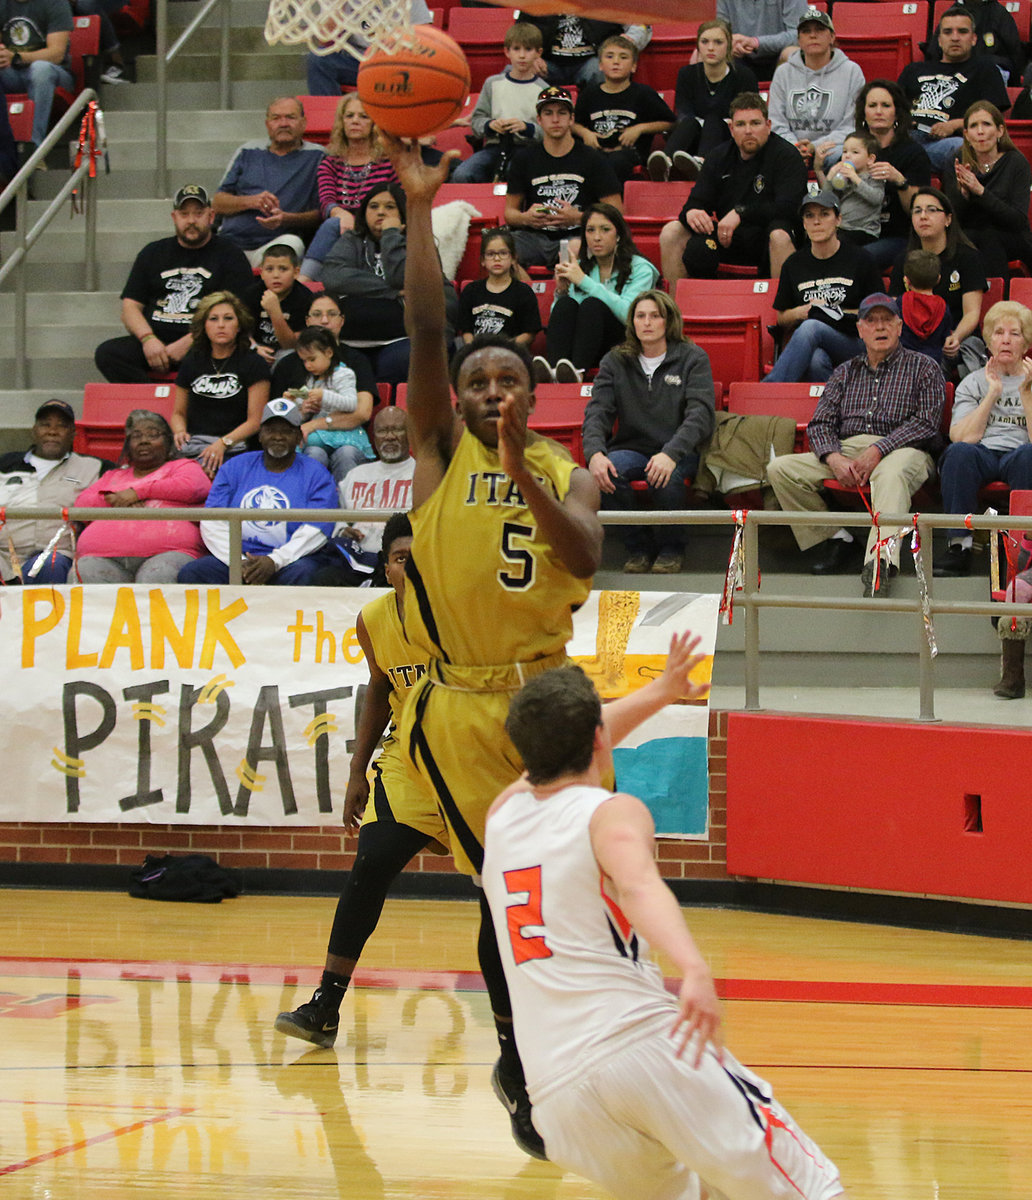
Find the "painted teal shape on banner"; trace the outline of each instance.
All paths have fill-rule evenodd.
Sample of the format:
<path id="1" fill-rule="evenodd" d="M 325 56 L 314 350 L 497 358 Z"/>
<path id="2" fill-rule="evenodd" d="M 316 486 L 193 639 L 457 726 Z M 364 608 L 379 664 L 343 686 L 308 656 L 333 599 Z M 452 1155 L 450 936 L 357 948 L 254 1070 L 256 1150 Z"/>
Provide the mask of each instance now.
<path id="1" fill-rule="evenodd" d="M 638 797 L 648 806 L 653 816 L 658 834 L 705 836 L 708 825 L 708 739 L 676 737 L 651 740 L 636 748 L 616 748 L 613 752 L 617 789 Z"/>

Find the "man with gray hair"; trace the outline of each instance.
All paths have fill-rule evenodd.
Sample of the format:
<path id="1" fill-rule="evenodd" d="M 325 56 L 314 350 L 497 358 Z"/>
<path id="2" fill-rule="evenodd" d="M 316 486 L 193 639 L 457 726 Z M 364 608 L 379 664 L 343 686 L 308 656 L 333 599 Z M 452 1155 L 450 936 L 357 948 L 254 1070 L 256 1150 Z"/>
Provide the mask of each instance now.
<path id="1" fill-rule="evenodd" d="M 214 211 L 224 218 L 220 233 L 244 251 L 253 267 L 260 264 L 263 249 L 272 244 L 289 244 L 303 259 L 306 238 L 313 233 L 321 220 L 316 173 L 323 156 L 322 147 L 304 140 L 305 116 L 301 102 L 294 96 L 276 98 L 267 106 L 265 122 L 268 139 L 244 143 L 236 152 L 214 196 Z"/>

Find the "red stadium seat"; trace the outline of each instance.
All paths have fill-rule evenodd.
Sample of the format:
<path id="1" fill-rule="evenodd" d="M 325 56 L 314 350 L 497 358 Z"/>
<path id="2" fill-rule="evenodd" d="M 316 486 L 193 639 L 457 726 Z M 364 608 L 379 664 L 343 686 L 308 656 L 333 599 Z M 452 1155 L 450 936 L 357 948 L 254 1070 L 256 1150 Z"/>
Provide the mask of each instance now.
<path id="1" fill-rule="evenodd" d="M 906 31 L 839 35 L 836 31 L 836 45 L 848 57 L 860 66 L 866 79 L 883 78 L 896 79 L 902 71 L 913 59 L 913 47 L 910 33 Z M 873 23 L 869 19 L 867 29 L 873 28 Z M 874 5 L 861 5 L 870 9 Z M 835 16 L 837 30 L 837 5 Z"/>
<path id="2" fill-rule="evenodd" d="M 578 464 L 584 465 L 582 438 L 582 427 L 584 411 L 592 390 L 592 385 L 583 383 L 539 384 L 535 390 L 536 403 L 528 421 L 529 428 L 564 445 Z"/>
<path id="3" fill-rule="evenodd" d="M 1005 284 L 1002 278 L 996 277 L 987 279 L 988 289 L 983 295 L 979 320 L 979 326 L 983 322 L 988 309 L 994 304 L 1004 299 L 1005 293 Z"/>
<path id="4" fill-rule="evenodd" d="M 1032 308 L 1032 278 L 1025 276 L 1010 279 L 1009 298 L 1028 307 Z"/>
<path id="5" fill-rule="evenodd" d="M 461 46 L 470 67 L 472 88 L 479 90 L 486 78 L 503 70 L 507 62 L 504 51 L 504 37 L 513 20 L 513 8 L 480 7 L 474 8 L 455 7 L 449 10 L 447 32 Z"/>
<path id="6" fill-rule="evenodd" d="M 6 98 L 9 118 L 13 135 L 17 143 L 28 143 L 32 142 L 31 132 L 34 115 L 34 102 L 29 99 L 27 95 L 17 94 L 9 94 Z"/>
<path id="7" fill-rule="evenodd" d="M 796 443 L 797 450 L 804 450 L 805 430 L 824 391 L 824 383 L 767 383 L 733 382 L 729 390 L 727 408 L 728 412 L 747 415 L 782 416 L 794 420 L 797 428 Z"/>
<path id="8" fill-rule="evenodd" d="M 302 106 L 305 116 L 306 126 L 304 135 L 306 140 L 325 146 L 328 142 L 337 108 L 342 96 L 320 96 L 298 95 L 297 99 Z"/>
<path id="9" fill-rule="evenodd" d="M 504 213 L 506 197 L 504 184 L 445 184 L 438 190 L 434 206 L 460 199 L 471 204 L 482 215 L 471 220 L 466 247 L 455 276 L 457 282 L 478 277 L 480 273 L 480 247 L 481 235 L 486 228 L 504 223 Z"/>
<path id="10" fill-rule="evenodd" d="M 132 410 L 142 408 L 158 413 L 167 418 L 171 417 L 174 400 L 174 387 L 171 383 L 150 384 L 87 383 L 84 389 L 82 417 L 78 420 L 74 447 L 77 452 L 117 460 L 123 448 L 125 419 Z"/>
<path id="11" fill-rule="evenodd" d="M 1007 119 L 1005 123 L 1008 132 L 1017 149 L 1021 151 L 1028 159 L 1032 160 L 1032 120 L 1017 120 Z"/>
<path id="12" fill-rule="evenodd" d="M 699 22 L 682 23 L 658 23 L 653 25 L 651 41 L 641 53 L 635 79 L 658 91 L 675 88 L 677 75 L 680 68 L 688 64 L 696 48 L 696 36 Z"/>
<path id="13" fill-rule="evenodd" d="M 924 58 L 919 46 L 928 38 L 929 22 L 929 0 L 878 0 L 874 3 L 851 0 L 837 0 L 833 13 L 837 42 L 844 36 L 865 38 L 885 32 L 908 33 L 911 38 L 911 59 L 918 62 Z M 865 71 L 867 79 L 880 77 Z M 858 58 L 862 67 L 864 62 Z M 848 57 L 857 57 L 850 53 Z"/>
<path id="14" fill-rule="evenodd" d="M 75 82 L 73 91 L 60 87 L 55 89 L 56 116 L 73 103 L 76 96 L 88 85 L 96 85 L 95 73 L 100 43 L 100 16 L 74 16 L 69 45 L 69 67 Z"/>
<path id="15" fill-rule="evenodd" d="M 714 375 L 728 381 L 761 379 L 774 359 L 774 342 L 768 328 L 775 323 L 777 317 L 771 305 L 777 290 L 777 281 L 764 279 L 718 279 L 712 280 L 679 280 L 675 292 L 675 300 L 686 320 L 685 329 L 690 332 L 688 321 L 740 319 L 747 316 L 757 319 L 760 337 L 758 366 L 754 372 L 749 359 L 749 374 L 740 374 L 725 369 L 724 364 L 710 359 Z"/>
<path id="16" fill-rule="evenodd" d="M 624 187 L 624 215 L 640 253 L 658 266 L 659 262 L 659 236 L 664 224 L 677 218 L 694 185 L 692 182 L 678 181 L 659 183 L 646 180 L 629 180 Z"/>

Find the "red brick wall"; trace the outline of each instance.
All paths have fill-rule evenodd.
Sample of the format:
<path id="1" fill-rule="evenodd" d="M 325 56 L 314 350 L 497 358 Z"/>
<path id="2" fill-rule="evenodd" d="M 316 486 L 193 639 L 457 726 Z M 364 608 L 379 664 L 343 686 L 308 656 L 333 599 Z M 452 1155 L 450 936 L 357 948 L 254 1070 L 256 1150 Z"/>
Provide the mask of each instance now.
<path id="1" fill-rule="evenodd" d="M 352 865 L 357 838 L 335 827 L 259 827 L 231 830 L 218 826 L 20 822 L 0 825 L 0 862 L 68 864 L 139 865 L 146 853 L 208 853 L 228 867 L 309 870 L 346 870 Z M 726 806 L 727 712 L 711 712 L 709 750 L 710 790 L 710 840 L 661 842 L 658 852 L 662 875 L 672 878 L 726 879 Z M 422 854 L 408 869 L 422 871 L 452 871 L 451 858 Z"/>

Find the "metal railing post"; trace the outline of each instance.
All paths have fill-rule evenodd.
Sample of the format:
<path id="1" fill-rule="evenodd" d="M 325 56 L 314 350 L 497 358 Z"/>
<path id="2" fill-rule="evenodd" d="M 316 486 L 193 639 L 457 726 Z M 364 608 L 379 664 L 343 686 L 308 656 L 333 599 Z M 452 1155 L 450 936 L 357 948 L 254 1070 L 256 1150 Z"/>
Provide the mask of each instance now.
<path id="1" fill-rule="evenodd" d="M 935 722 L 935 683 L 934 660 L 924 624 L 924 616 L 919 606 L 917 614 L 918 618 L 919 653 L 919 721 Z M 934 601 L 932 578 L 932 556 L 931 547 L 932 531 L 919 516 L 917 522 L 920 545 L 919 555 L 929 592 L 929 600 Z"/>
<path id="2" fill-rule="evenodd" d="M 84 263 L 85 291 L 94 292 L 99 291 L 99 275 L 97 257 L 97 225 L 98 211 L 96 179 L 86 178 L 83 186 L 85 217 L 84 246 Z"/>
<path id="3" fill-rule="evenodd" d="M 750 602 L 756 589 L 756 582 L 759 577 L 759 561 L 758 546 L 760 526 L 750 520 L 747 512 L 743 531 L 744 547 L 745 637 L 744 649 L 745 711 L 755 711 L 759 709 L 760 615 L 758 607 Z"/>
<path id="4" fill-rule="evenodd" d="M 21 256 L 15 270 L 15 387 L 20 390 L 28 389 L 27 352 L 27 294 L 25 254 L 27 249 L 28 217 L 28 181 L 22 183 L 16 197 L 16 240 Z"/>
<path id="5" fill-rule="evenodd" d="M 168 66 L 167 62 L 168 28 L 168 0 L 157 0 L 156 13 L 156 125 L 155 147 L 156 155 L 155 180 L 155 195 L 163 198 L 168 192 L 168 158 L 167 135 L 168 101 Z"/>
<path id="6" fill-rule="evenodd" d="M 221 36 L 220 57 L 219 109 L 226 110 L 232 109 L 230 81 L 230 19 L 231 13 L 230 0 L 222 0 L 220 7 Z"/>

